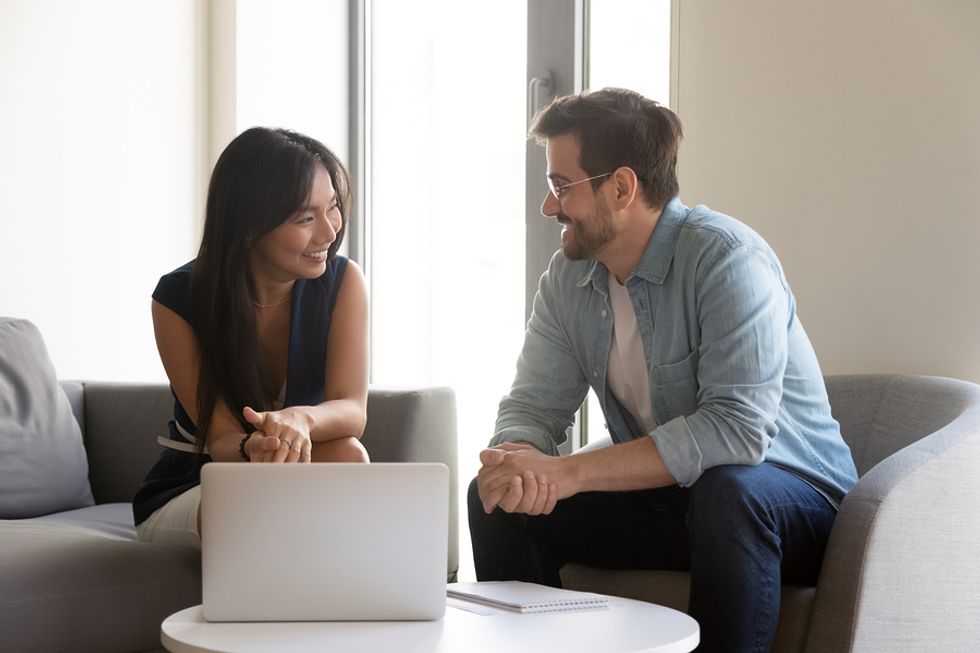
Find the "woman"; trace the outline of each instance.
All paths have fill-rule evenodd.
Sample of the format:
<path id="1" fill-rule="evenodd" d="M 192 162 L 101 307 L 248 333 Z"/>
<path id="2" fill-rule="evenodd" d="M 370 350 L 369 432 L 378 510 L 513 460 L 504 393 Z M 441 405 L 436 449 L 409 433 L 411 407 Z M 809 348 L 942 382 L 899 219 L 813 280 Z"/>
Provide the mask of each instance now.
<path id="1" fill-rule="evenodd" d="M 197 259 L 162 277 L 153 293 L 152 314 L 157 346 L 176 401 L 169 439 L 160 439 L 165 448 L 134 499 L 134 517 L 140 539 L 199 548 L 200 467 L 208 461 L 268 463 L 325 462 L 367 462 L 368 455 L 358 440 L 365 426 L 367 391 L 367 294 L 363 276 L 356 264 L 337 254 L 350 208 L 349 180 L 341 163 L 325 146 L 313 139 L 288 130 L 252 128 L 235 138 L 222 153 L 213 171 L 208 193 L 204 231 Z"/>

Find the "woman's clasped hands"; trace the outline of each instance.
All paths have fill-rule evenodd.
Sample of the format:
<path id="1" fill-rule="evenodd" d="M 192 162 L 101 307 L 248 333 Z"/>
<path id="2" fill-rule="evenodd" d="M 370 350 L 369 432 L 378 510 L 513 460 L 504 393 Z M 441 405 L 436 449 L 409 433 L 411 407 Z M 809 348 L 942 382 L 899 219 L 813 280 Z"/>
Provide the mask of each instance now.
<path id="1" fill-rule="evenodd" d="M 243 410 L 244 417 L 256 429 L 246 443 L 245 447 L 251 462 L 271 462 L 278 463 L 311 462 L 312 444 L 309 425 L 302 416 L 289 408 L 277 411 L 258 412 L 247 406 Z"/>

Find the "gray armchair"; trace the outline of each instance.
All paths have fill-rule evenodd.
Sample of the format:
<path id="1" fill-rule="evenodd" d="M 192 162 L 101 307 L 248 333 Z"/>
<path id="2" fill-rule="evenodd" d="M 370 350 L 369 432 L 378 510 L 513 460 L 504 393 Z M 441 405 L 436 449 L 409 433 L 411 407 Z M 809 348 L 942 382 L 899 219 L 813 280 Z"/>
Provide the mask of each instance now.
<path id="1" fill-rule="evenodd" d="M 830 537 L 817 587 L 783 586 L 780 623 L 772 651 L 818 653 L 905 651 L 980 651 L 980 386 L 948 378 L 892 375 L 851 375 L 825 377 L 831 405 L 854 458 L 860 478 L 843 502 Z M 603 570 L 571 563 L 560 570 L 565 587 L 647 600 L 685 611 L 688 598 L 688 573 L 642 570 Z"/>

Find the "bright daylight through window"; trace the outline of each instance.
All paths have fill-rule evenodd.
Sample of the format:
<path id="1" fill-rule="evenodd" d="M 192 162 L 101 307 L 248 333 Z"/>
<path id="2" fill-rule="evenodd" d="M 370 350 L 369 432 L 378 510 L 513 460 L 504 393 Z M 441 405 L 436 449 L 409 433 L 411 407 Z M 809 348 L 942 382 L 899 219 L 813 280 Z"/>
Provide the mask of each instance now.
<path id="1" fill-rule="evenodd" d="M 478 468 L 478 453 L 491 437 L 499 400 L 509 388 L 523 339 L 525 315 L 525 219 L 544 219 L 525 215 L 526 80 L 527 6 L 525 2 L 471 3 L 437 0 L 404 3 L 393 0 L 374 0 L 371 7 L 370 126 L 371 240 L 368 271 L 372 306 L 372 382 L 382 385 L 445 385 L 454 388 L 458 402 L 460 514 L 460 580 L 474 578 L 465 510 L 465 489 Z M 609 85 L 629 86 L 663 102 L 668 102 L 670 1 L 606 0 L 591 3 L 589 64 L 594 88 Z M 592 411 L 592 435 L 604 432 L 598 409 Z M 623 34 L 622 14 L 631 16 Z"/>
<path id="2" fill-rule="evenodd" d="M 523 2 L 469 3 L 440 0 L 405 3 L 394 0 L 375 0 L 372 5 L 371 228 L 372 235 L 369 274 L 372 309 L 372 382 L 383 385 L 445 385 L 454 388 L 457 397 L 461 493 L 477 470 L 478 453 L 491 437 L 498 401 L 509 387 L 522 340 L 524 319 L 524 192 L 526 36 L 526 6 Z M 472 562 L 465 516 L 465 501 L 460 500 L 460 579 L 472 577 Z"/>

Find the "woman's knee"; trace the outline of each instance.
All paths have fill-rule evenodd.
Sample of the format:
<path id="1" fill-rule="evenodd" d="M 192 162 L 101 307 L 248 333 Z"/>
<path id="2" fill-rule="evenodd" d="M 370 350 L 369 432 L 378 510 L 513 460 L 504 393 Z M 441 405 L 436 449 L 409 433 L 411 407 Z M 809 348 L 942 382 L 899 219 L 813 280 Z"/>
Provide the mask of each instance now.
<path id="1" fill-rule="evenodd" d="M 365 463 L 370 462 L 370 456 L 358 438 L 352 437 L 346 437 L 327 441 L 314 443 L 312 451 L 312 462 L 336 462 Z"/>

